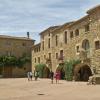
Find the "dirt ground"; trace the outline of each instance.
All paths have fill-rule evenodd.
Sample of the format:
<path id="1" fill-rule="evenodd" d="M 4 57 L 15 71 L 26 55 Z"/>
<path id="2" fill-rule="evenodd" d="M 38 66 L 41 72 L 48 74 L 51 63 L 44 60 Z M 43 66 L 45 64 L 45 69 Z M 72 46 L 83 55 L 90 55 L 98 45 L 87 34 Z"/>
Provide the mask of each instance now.
<path id="1" fill-rule="evenodd" d="M 37 81 L 33 81 L 35 80 L 28 82 L 26 78 L 16 78 L 14 79 L 0 79 L 0 100 L 100 100 L 100 85 L 88 85 L 84 82 L 69 82 L 62 80 L 58 83 L 60 84 L 51 84 L 51 80 L 49 79 L 40 79 Z"/>

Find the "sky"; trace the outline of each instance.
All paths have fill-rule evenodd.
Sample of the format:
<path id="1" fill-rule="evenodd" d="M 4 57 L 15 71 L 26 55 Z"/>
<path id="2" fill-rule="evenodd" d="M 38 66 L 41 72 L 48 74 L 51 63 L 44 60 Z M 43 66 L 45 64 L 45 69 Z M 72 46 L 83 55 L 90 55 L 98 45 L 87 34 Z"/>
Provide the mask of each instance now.
<path id="1" fill-rule="evenodd" d="M 0 35 L 7 35 L 16 36 L 25 37 L 27 36 L 27 32 L 30 32 L 30 36 L 31 38 L 36 40 L 36 44 L 37 43 L 40 41 L 39 38 L 39 33 L 45 29 L 51 26 L 60 25 L 70 21 L 74 21 L 86 15 L 86 11 L 91 8 L 95 6 L 100 4 L 100 0 L 0 0 Z"/>

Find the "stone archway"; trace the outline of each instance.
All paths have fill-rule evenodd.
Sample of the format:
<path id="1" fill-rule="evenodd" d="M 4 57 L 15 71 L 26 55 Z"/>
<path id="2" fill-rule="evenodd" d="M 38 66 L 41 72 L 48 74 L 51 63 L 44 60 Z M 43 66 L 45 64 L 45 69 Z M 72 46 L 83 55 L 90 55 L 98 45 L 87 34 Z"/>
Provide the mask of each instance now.
<path id="1" fill-rule="evenodd" d="M 43 71 L 43 78 L 49 78 L 50 76 L 50 69 L 46 66 Z"/>
<path id="2" fill-rule="evenodd" d="M 57 71 L 60 72 L 60 79 L 65 79 L 65 76 L 64 65 L 63 63 L 60 63 L 58 67 L 56 69 L 56 73 Z"/>
<path id="3" fill-rule="evenodd" d="M 74 69 L 74 77 L 75 81 L 88 81 L 90 76 L 92 76 L 92 72 L 89 66 L 86 64 L 81 63 L 81 64 L 76 65 Z"/>

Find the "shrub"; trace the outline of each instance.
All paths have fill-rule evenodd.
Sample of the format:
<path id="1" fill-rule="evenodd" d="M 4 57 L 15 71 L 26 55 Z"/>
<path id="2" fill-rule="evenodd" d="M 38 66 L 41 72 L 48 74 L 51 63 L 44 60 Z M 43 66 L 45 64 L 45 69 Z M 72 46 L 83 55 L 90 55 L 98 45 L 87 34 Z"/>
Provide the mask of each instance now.
<path id="1" fill-rule="evenodd" d="M 28 62 L 30 62 L 30 57 L 25 56 L 18 58 L 17 58 L 14 56 L 0 56 L 0 64 L 1 68 L 3 66 L 14 66 L 23 67 L 24 64 Z"/>
<path id="2" fill-rule="evenodd" d="M 65 61 L 64 64 L 65 76 L 66 80 L 71 81 L 73 80 L 73 70 L 75 65 L 81 63 L 81 61 L 79 60 L 71 60 L 69 61 Z"/>
<path id="3" fill-rule="evenodd" d="M 43 71 L 44 73 L 44 69 L 46 66 L 46 64 L 39 64 L 35 65 L 35 70 L 39 72 L 39 77 L 42 78 L 43 78 L 43 73 L 44 75 Z"/>

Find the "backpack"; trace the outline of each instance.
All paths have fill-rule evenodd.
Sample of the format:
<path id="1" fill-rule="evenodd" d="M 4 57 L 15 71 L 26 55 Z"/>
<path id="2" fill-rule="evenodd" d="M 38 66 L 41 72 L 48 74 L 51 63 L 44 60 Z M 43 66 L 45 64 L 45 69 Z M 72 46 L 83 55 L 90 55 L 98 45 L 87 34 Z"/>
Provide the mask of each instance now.
<path id="1" fill-rule="evenodd" d="M 38 73 L 39 72 L 35 71 L 34 76 L 37 77 L 38 77 Z"/>
<path id="2" fill-rule="evenodd" d="M 33 76 L 32 72 L 28 73 L 31 75 L 29 76 Z"/>

